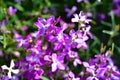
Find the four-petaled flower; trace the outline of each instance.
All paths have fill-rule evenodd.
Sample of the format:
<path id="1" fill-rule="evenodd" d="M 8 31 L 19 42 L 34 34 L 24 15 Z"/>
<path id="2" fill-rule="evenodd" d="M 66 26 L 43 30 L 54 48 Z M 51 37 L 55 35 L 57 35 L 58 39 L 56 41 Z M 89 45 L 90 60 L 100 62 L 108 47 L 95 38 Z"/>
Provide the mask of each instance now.
<path id="1" fill-rule="evenodd" d="M 52 62 L 53 60 L 52 67 L 52 72 L 56 71 L 58 69 L 56 68 L 63 70 L 65 69 L 65 67 L 62 60 L 54 53 L 53 55 L 52 53 Z"/>
<path id="2" fill-rule="evenodd" d="M 80 12 L 78 16 L 78 14 L 74 14 L 74 18 L 71 19 L 72 22 L 79 22 L 81 26 L 85 26 L 86 22 L 87 24 L 92 21 L 90 20 L 92 19 L 88 19 L 86 15 L 81 11 Z"/>
<path id="3" fill-rule="evenodd" d="M 67 17 L 71 17 L 73 13 L 78 9 L 76 8 L 78 7 L 74 6 L 71 8 L 73 9 L 65 8 L 65 10 L 67 13 Z"/>
<path id="4" fill-rule="evenodd" d="M 8 67 L 5 65 L 1 66 L 2 69 L 4 69 L 8 70 L 8 77 L 11 78 L 12 78 L 12 77 L 11 73 L 18 74 L 19 73 L 19 69 L 13 69 L 13 68 L 15 65 L 13 61 L 14 60 L 11 60 L 10 67 Z"/>

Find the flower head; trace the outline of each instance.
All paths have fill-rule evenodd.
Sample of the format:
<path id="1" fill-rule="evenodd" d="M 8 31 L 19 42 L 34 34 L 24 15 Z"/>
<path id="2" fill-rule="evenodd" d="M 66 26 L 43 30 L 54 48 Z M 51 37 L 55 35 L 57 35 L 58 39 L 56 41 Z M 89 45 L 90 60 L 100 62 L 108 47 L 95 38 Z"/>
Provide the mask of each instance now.
<path id="1" fill-rule="evenodd" d="M 8 11 L 9 15 L 13 15 L 16 14 L 17 10 L 18 9 L 15 9 L 11 6 L 9 6 Z"/>
<path id="2" fill-rule="evenodd" d="M 14 60 L 11 60 L 10 67 L 8 67 L 5 65 L 1 66 L 2 69 L 4 70 L 4 69 L 8 70 L 8 77 L 11 78 L 12 78 L 12 77 L 11 73 L 18 74 L 19 73 L 19 69 L 13 69 L 13 68 L 15 65 L 13 61 Z"/>
<path id="3" fill-rule="evenodd" d="M 74 6 L 71 8 L 73 9 L 65 8 L 65 10 L 67 13 L 67 17 L 69 17 L 78 9 L 76 8 L 78 7 Z"/>
<path id="4" fill-rule="evenodd" d="M 88 19 L 87 16 L 82 12 L 84 11 L 80 11 L 79 16 L 78 14 L 74 14 L 74 18 L 71 19 L 72 22 L 79 22 L 81 26 L 85 26 L 86 22 L 87 24 L 92 21 L 90 20 L 92 19 Z"/>
<path id="5" fill-rule="evenodd" d="M 59 60 L 59 58 L 55 53 L 53 54 L 52 55 L 52 62 L 53 60 L 52 67 L 52 72 L 56 71 L 58 69 L 56 68 L 63 70 L 65 69 L 65 67 L 62 60 Z"/>

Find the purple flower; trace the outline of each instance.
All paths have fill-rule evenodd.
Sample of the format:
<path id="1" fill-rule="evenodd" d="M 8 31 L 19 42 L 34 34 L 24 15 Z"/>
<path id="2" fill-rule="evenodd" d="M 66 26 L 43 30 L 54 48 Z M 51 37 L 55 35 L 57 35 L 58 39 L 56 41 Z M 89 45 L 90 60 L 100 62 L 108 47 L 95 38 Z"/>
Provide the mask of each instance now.
<path id="1" fill-rule="evenodd" d="M 38 22 L 35 22 L 34 25 L 38 27 L 38 31 L 36 32 L 40 35 L 39 36 L 43 35 L 48 28 L 48 27 L 53 26 L 54 20 L 55 17 L 53 16 L 51 16 L 46 20 L 42 18 L 38 18 Z"/>
<path id="2" fill-rule="evenodd" d="M 24 25 L 23 27 L 22 25 L 22 30 L 24 31 L 28 29 L 28 26 Z"/>
<path id="3" fill-rule="evenodd" d="M 86 3 L 90 2 L 87 0 L 76 0 L 78 4 L 79 3 L 83 1 Z"/>
<path id="4" fill-rule="evenodd" d="M 8 11 L 9 15 L 13 15 L 16 14 L 17 10 L 18 9 L 15 9 L 11 6 L 9 6 Z"/>
<path id="5" fill-rule="evenodd" d="M 21 46 L 27 49 L 30 48 L 31 48 L 32 44 L 32 38 L 31 34 L 30 34 L 26 36 L 24 37 L 26 38 L 21 38 L 23 37 L 16 32 L 13 32 L 17 34 L 15 34 L 15 38 L 18 43 L 17 48 L 21 47 Z"/>
<path id="6" fill-rule="evenodd" d="M 101 13 L 99 13 L 97 17 L 98 21 L 100 22 L 104 20 L 105 20 L 106 17 L 105 14 Z"/>
<path id="7" fill-rule="evenodd" d="M 84 37 L 80 31 L 75 32 L 73 29 L 69 31 L 71 32 L 69 33 L 71 37 L 72 42 L 72 46 L 77 48 L 84 47 L 82 48 L 87 49 L 87 45 L 85 41 L 89 40 L 87 39 L 89 38 L 85 35 Z"/>
<path id="8" fill-rule="evenodd" d="M 78 77 L 75 78 L 75 74 L 74 73 L 70 71 L 69 74 L 69 75 L 71 79 L 72 80 L 80 80 L 80 78 Z"/>
<path id="9" fill-rule="evenodd" d="M 73 9 L 65 8 L 65 10 L 67 13 L 67 17 L 71 17 L 71 15 L 78 9 L 76 8 L 78 7 L 74 6 L 71 8 Z"/>
<path id="10" fill-rule="evenodd" d="M 35 66 L 34 64 L 34 69 L 35 69 L 33 73 L 35 79 L 40 79 L 40 76 L 42 76 L 44 72 L 44 70 L 39 67 L 40 66 L 36 64 Z"/>
<path id="11" fill-rule="evenodd" d="M 1 52 L 0 50 L 0 56 L 4 55 L 3 54 L 2 50 Z"/>
<path id="12" fill-rule="evenodd" d="M 52 68 L 52 72 L 54 72 L 58 69 L 63 70 L 65 70 L 65 65 L 63 64 L 63 60 L 60 59 L 59 56 L 57 56 L 54 52 L 52 55 L 52 62 L 53 62 L 51 66 Z"/>
<path id="13" fill-rule="evenodd" d="M 95 75 L 95 65 L 89 65 L 89 63 L 85 62 L 83 62 L 83 66 L 86 68 L 86 72 L 87 71 L 93 75 Z"/>
<path id="14" fill-rule="evenodd" d="M 44 71 L 41 67 L 43 64 L 43 62 L 42 62 L 40 57 L 42 56 L 37 54 L 32 53 L 29 55 L 27 55 L 25 59 L 22 59 L 17 63 L 20 70 L 21 69 L 23 72 L 24 70 L 24 75 L 23 75 L 26 79 L 31 80 L 36 80 L 40 79 L 40 76 L 42 76 L 44 72 Z"/>
<path id="15" fill-rule="evenodd" d="M 116 65 L 115 67 L 112 60 L 109 56 L 109 51 L 108 51 L 104 54 L 102 55 L 98 54 L 100 55 L 95 55 L 95 58 L 94 59 L 90 59 L 89 62 L 83 62 L 83 66 L 86 68 L 86 72 L 89 73 L 90 76 L 87 77 L 87 80 L 100 80 L 98 79 L 107 80 L 111 79 L 115 80 L 119 80 L 120 78 L 120 73 L 117 68 Z"/>
<path id="16" fill-rule="evenodd" d="M 71 58 L 77 58 L 78 57 L 78 53 L 74 51 L 70 50 L 69 49 L 67 53 L 68 55 L 67 56 Z"/>
<path id="17" fill-rule="evenodd" d="M 73 64 L 75 67 L 79 64 L 81 64 L 83 63 L 79 60 L 81 59 L 76 58 L 73 63 Z"/>
<path id="18" fill-rule="evenodd" d="M 119 17 L 120 17 L 120 0 L 113 0 L 112 2 L 114 7 L 115 8 L 107 14 L 111 15 L 111 12 L 112 12 Z"/>
<path id="19" fill-rule="evenodd" d="M 88 19 L 86 15 L 81 11 L 80 12 L 78 16 L 78 14 L 74 14 L 74 18 L 71 19 L 72 22 L 79 22 L 81 26 L 85 26 L 86 22 L 88 25 L 90 21 L 91 23 L 91 19 Z"/>

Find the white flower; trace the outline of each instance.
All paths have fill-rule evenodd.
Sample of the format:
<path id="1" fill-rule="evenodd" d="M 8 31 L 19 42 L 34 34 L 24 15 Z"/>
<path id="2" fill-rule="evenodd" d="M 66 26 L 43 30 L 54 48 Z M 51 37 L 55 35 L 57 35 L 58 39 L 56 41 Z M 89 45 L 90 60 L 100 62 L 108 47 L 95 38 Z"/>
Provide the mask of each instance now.
<path id="1" fill-rule="evenodd" d="M 14 60 L 11 60 L 10 67 L 8 67 L 5 65 L 1 66 L 2 69 L 4 69 L 8 70 L 8 77 L 11 78 L 12 78 L 11 73 L 18 74 L 19 73 L 19 69 L 12 69 L 15 65 L 13 61 Z"/>

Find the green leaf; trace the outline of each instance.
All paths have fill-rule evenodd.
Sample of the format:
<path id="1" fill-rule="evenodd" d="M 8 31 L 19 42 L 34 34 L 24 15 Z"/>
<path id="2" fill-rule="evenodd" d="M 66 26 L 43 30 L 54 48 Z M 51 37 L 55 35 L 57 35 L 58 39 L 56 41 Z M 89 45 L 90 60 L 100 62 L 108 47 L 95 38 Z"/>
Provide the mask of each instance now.
<path id="1" fill-rule="evenodd" d="M 112 27 L 113 29 L 115 26 L 115 19 L 113 11 L 111 11 L 110 15 L 111 15 Z"/>
<path id="2" fill-rule="evenodd" d="M 113 31 L 102 30 L 104 31 L 102 32 L 108 34 L 112 36 L 114 33 Z"/>
<path id="3" fill-rule="evenodd" d="M 40 79 L 45 80 L 50 80 L 44 76 L 41 76 Z"/>
<path id="4" fill-rule="evenodd" d="M 14 6 L 20 11 L 24 11 L 24 9 L 21 5 L 17 4 Z"/>
<path id="5" fill-rule="evenodd" d="M 103 24 L 103 25 L 111 27 L 112 25 L 113 24 L 103 21 L 100 23 Z"/>

